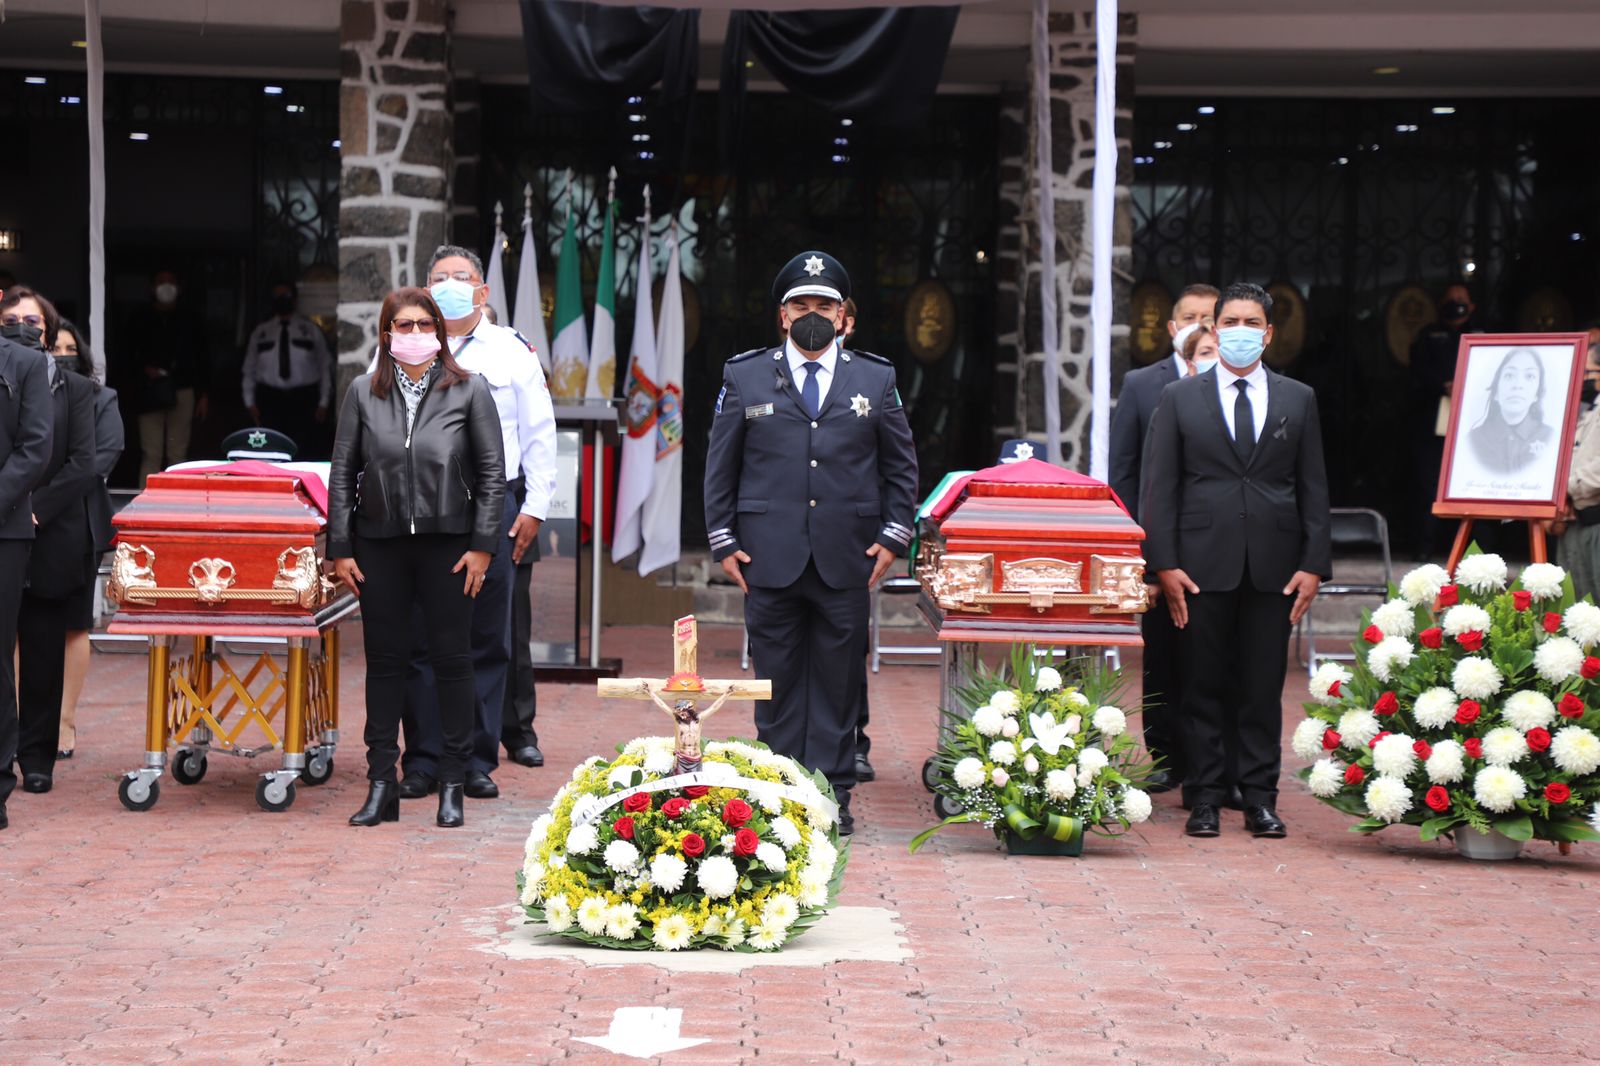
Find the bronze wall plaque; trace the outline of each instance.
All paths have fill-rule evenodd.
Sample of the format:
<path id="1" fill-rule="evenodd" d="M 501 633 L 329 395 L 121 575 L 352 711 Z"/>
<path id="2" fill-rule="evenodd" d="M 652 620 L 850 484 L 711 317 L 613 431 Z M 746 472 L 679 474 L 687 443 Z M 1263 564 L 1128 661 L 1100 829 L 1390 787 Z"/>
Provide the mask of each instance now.
<path id="1" fill-rule="evenodd" d="M 1145 281 L 1135 287 L 1130 297 L 1129 319 L 1130 325 L 1130 350 L 1134 364 L 1142 366 L 1155 363 L 1172 351 L 1172 340 L 1166 326 L 1174 303 L 1171 293 L 1159 281 Z"/>
<path id="2" fill-rule="evenodd" d="M 939 279 L 925 279 L 916 285 L 907 298 L 904 322 L 907 347 L 918 361 L 925 364 L 936 363 L 948 353 L 956 340 L 956 310 L 954 298 L 948 287 Z"/>
<path id="3" fill-rule="evenodd" d="M 1420 285 L 1413 283 L 1401 287 L 1391 297 L 1385 315 L 1385 336 L 1387 346 L 1392 358 L 1402 365 L 1409 366 L 1411 346 L 1422 329 L 1437 321 L 1437 306 L 1431 294 Z"/>

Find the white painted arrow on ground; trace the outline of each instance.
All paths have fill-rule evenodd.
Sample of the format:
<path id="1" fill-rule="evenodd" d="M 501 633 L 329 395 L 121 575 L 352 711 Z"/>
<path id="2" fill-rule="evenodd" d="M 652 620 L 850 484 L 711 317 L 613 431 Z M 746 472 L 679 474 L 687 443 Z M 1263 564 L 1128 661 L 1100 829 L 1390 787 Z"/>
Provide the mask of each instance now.
<path id="1" fill-rule="evenodd" d="M 707 1043 L 706 1039 L 684 1038 L 679 1036 L 682 1017 L 682 1009 L 659 1007 L 626 1007 L 615 1010 L 607 1036 L 575 1037 L 579 1041 L 598 1046 L 615 1053 L 635 1058 L 645 1059 Z"/>

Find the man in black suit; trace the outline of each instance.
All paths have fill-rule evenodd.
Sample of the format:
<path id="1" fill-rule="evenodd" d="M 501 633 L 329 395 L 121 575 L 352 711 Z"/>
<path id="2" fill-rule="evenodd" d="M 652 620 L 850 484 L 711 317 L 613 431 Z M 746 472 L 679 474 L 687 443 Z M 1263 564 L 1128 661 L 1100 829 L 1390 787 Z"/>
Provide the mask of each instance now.
<path id="1" fill-rule="evenodd" d="M 1139 498 L 1143 445 L 1149 423 L 1165 386 L 1204 370 L 1183 357 L 1184 342 L 1213 317 L 1218 290 L 1209 284 L 1192 284 L 1180 293 L 1167 326 L 1174 352 L 1149 366 L 1132 370 L 1125 376 L 1112 422 L 1110 438 L 1109 482 L 1136 522 L 1140 519 Z M 1142 666 L 1144 703 L 1142 717 L 1145 744 L 1150 756 L 1162 759 L 1163 768 L 1151 783 L 1148 791 L 1163 792 L 1182 784 L 1186 775 L 1178 722 L 1178 701 L 1181 688 L 1177 648 L 1177 632 L 1167 611 L 1154 608 L 1140 617 L 1144 643 Z"/>
<path id="2" fill-rule="evenodd" d="M 1290 630 L 1308 608 L 1331 568 L 1328 495 L 1316 398 L 1309 386 L 1267 371 L 1260 358 L 1271 337 L 1271 296 L 1257 285 L 1236 282 L 1223 290 L 1215 305 L 1221 363 L 1211 371 L 1167 385 L 1151 422 L 1143 459 L 1145 469 L 1141 508 L 1147 566 L 1156 576 L 1180 638 L 1185 749 L 1194 803 L 1185 831 L 1194 836 L 1217 836 L 1225 787 L 1224 733 L 1229 700 L 1237 706 L 1238 777 L 1245 804 L 1244 826 L 1255 836 L 1282 837 L 1286 827 L 1275 811 L 1280 764 L 1281 706 Z"/>

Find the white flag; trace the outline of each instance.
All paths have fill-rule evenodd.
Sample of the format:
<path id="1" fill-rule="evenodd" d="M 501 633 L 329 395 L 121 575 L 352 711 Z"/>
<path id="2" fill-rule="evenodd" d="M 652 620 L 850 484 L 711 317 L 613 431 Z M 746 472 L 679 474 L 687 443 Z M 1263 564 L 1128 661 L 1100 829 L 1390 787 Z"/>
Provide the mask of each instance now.
<path id="1" fill-rule="evenodd" d="M 551 368 L 549 344 L 544 319 L 531 215 L 525 215 L 522 227 L 523 237 L 512 316 L 509 324 L 533 345 L 547 377 Z"/>
<path id="2" fill-rule="evenodd" d="M 491 245 L 486 256 L 488 295 L 488 304 L 493 309 L 496 322 L 501 325 L 509 325 L 508 313 L 510 306 L 505 282 L 503 254 L 507 242 L 505 233 L 497 222 Z"/>
<path id="3" fill-rule="evenodd" d="M 643 224 L 637 277 L 635 317 L 626 393 L 627 434 L 623 441 L 615 508 L 615 522 L 612 539 L 612 559 L 618 562 L 641 548 L 643 542 L 642 509 L 650 492 L 656 464 L 656 409 L 658 400 L 656 343 L 651 300 L 651 244 L 648 216 Z"/>
<path id="4" fill-rule="evenodd" d="M 655 465 L 653 483 L 643 509 L 643 547 L 637 567 L 641 576 L 677 562 L 680 557 L 680 528 L 682 468 L 684 347 L 685 342 L 678 235 L 674 227 L 669 264 L 664 282 L 656 345 L 660 387 L 655 420 Z"/>

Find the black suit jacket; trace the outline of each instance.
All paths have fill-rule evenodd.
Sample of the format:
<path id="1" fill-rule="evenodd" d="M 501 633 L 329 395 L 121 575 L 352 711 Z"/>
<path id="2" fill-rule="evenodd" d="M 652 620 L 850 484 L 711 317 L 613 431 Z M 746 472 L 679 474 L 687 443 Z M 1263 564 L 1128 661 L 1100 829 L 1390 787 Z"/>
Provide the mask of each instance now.
<path id="1" fill-rule="evenodd" d="M 38 521 L 36 542 L 29 560 L 29 590 L 36 595 L 55 598 L 80 590 L 85 580 L 85 560 L 92 550 L 88 497 L 97 486 L 94 383 L 77 373 L 59 372 L 50 393 L 54 430 L 51 454 L 41 480 L 32 497 L 33 515 Z"/>
<path id="2" fill-rule="evenodd" d="M 1262 434 L 1248 460 L 1241 460 L 1227 431 L 1217 387 L 1217 374 L 1231 373 L 1220 367 L 1166 386 L 1151 422 L 1144 452 L 1145 483 L 1141 511 L 1148 571 L 1182 568 L 1203 592 L 1237 589 L 1247 580 L 1259 591 L 1280 591 L 1298 570 L 1331 577 L 1328 494 L 1317 405 L 1312 388 L 1268 371 L 1266 422 Z"/>
<path id="3" fill-rule="evenodd" d="M 31 494 L 45 467 L 52 445 L 52 414 L 46 354 L 0 338 L 0 539 L 34 540 L 35 534 Z"/>
<path id="4" fill-rule="evenodd" d="M 1140 494 L 1143 447 L 1149 424 L 1165 387 L 1179 378 L 1170 352 L 1157 363 L 1130 371 L 1124 378 L 1110 430 L 1109 483 L 1136 522 L 1140 519 Z"/>

